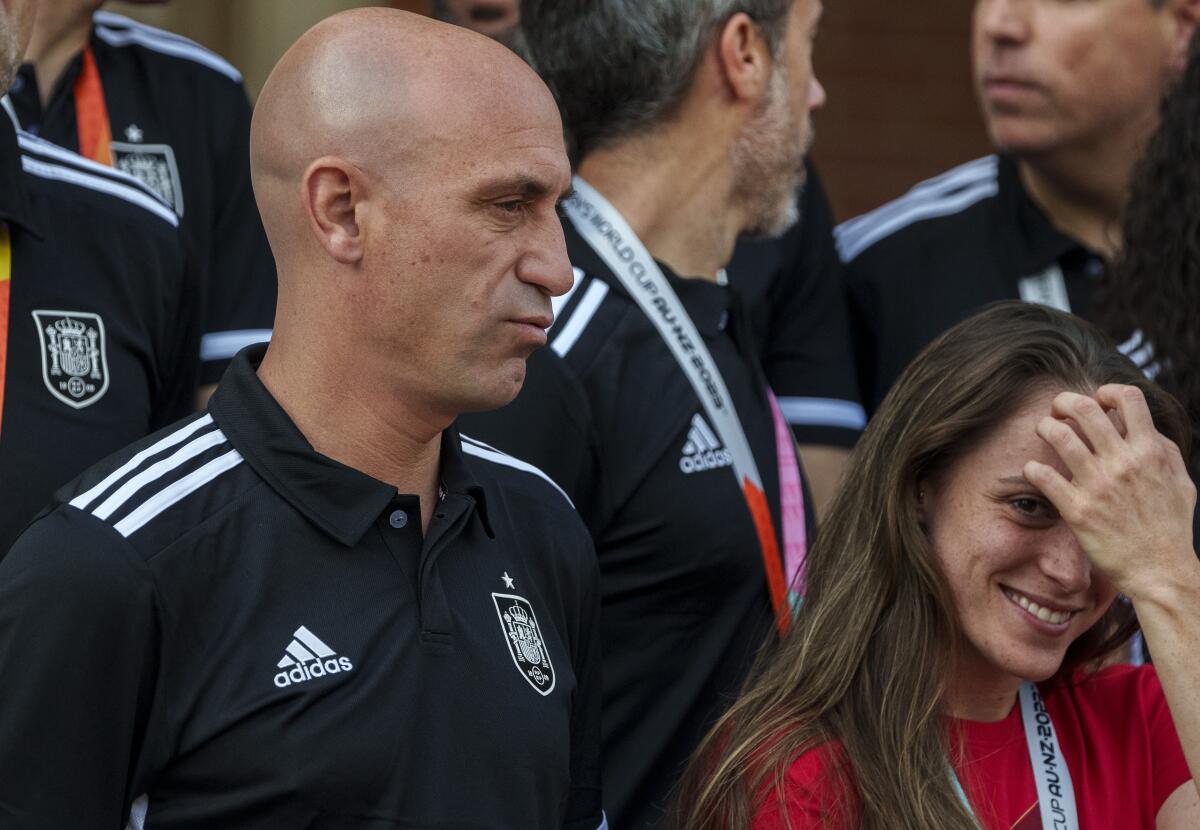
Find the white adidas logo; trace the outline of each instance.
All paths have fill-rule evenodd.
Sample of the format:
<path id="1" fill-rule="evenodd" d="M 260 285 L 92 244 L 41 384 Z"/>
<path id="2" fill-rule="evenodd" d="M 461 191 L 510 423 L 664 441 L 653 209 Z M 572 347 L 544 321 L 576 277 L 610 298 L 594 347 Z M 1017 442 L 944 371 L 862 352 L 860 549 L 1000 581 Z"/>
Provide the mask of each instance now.
<path id="1" fill-rule="evenodd" d="M 723 447 L 720 440 L 698 412 L 693 417 L 687 440 L 683 448 L 679 464 L 683 473 L 688 474 L 731 466 L 733 462 L 731 453 Z"/>
<path id="2" fill-rule="evenodd" d="M 320 639 L 304 626 L 300 626 L 294 633 L 294 639 L 286 648 L 284 657 L 277 663 L 277 667 L 284 670 L 276 674 L 274 678 L 275 685 L 281 688 L 331 674 L 352 671 L 354 667 L 348 657 L 340 657 Z"/>

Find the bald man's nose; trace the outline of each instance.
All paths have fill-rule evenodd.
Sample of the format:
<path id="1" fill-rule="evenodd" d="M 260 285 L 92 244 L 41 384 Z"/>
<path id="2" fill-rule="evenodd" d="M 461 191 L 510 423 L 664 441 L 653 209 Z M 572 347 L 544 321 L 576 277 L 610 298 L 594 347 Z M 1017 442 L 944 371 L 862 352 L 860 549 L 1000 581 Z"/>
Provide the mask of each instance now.
<path id="1" fill-rule="evenodd" d="M 574 278 L 573 272 L 568 256 L 561 224 L 556 220 L 551 222 L 545 233 L 540 233 L 531 239 L 530 247 L 518 264 L 517 275 L 524 282 L 537 286 L 551 296 L 561 296 L 571 289 Z"/>

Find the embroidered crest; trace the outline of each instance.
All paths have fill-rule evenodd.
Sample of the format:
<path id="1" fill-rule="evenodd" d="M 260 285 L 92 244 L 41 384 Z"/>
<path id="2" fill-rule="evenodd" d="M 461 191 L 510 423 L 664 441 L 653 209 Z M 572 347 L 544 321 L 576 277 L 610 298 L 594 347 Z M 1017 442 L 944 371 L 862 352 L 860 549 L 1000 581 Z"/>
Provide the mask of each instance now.
<path id="1" fill-rule="evenodd" d="M 512 659 L 524 678 L 539 694 L 546 696 L 554 689 L 555 677 L 549 654 L 531 605 L 525 598 L 511 594 L 491 593 Z"/>
<path id="2" fill-rule="evenodd" d="M 93 313 L 51 310 L 34 310 L 32 314 L 39 332 L 44 383 L 50 392 L 62 402 L 76 409 L 81 409 L 94 403 L 104 395 L 109 385 L 104 324 L 99 315 Z"/>
<path id="3" fill-rule="evenodd" d="M 184 203 L 178 168 L 173 148 L 165 144 L 147 144 L 115 142 L 111 143 L 115 167 L 138 179 L 174 208 L 177 215 L 183 217 Z M 139 139 L 142 133 L 138 130 Z"/>

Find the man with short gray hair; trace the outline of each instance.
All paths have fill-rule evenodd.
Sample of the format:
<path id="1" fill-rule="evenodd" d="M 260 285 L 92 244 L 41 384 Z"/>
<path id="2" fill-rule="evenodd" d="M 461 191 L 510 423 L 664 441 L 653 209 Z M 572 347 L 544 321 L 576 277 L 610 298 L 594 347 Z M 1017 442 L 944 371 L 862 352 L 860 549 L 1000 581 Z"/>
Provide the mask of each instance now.
<path id="1" fill-rule="evenodd" d="M 525 0 L 520 11 L 528 55 L 559 100 L 577 173 L 563 226 L 576 277 L 571 294 L 557 302 L 549 347 L 531 356 L 525 388 L 509 408 L 469 419 L 473 432 L 545 469 L 568 492 L 596 541 L 601 574 L 606 808 L 615 828 L 646 828 L 660 825 L 671 789 L 693 749 L 745 677 L 751 660 L 773 623 L 786 628 L 790 588 L 797 590 L 813 512 L 788 428 L 760 368 L 753 331 L 736 286 L 723 275 L 739 234 L 778 235 L 797 222 L 797 199 L 811 136 L 810 113 L 825 96 L 811 69 L 811 46 L 821 8 L 819 0 L 664 0 Z"/>

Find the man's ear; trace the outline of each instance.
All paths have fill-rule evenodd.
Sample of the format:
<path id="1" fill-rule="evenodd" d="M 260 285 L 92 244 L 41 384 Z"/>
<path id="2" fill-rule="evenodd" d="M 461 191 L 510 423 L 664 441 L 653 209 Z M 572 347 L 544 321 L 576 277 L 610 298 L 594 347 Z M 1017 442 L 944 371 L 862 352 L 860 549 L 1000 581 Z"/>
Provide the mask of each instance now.
<path id="1" fill-rule="evenodd" d="M 718 63 L 730 93 L 738 100 L 757 101 L 766 94 L 772 69 L 771 50 L 761 34 L 759 27 L 749 15 L 739 12 L 730 17 L 722 27 L 716 44 Z"/>
<path id="2" fill-rule="evenodd" d="M 359 212 L 366 195 L 367 185 L 365 177 L 358 168 L 342 159 L 334 157 L 323 157 L 313 162 L 305 172 L 302 184 L 304 202 L 311 230 L 320 244 L 335 261 L 344 264 L 356 264 L 362 259 L 364 242 Z"/>

